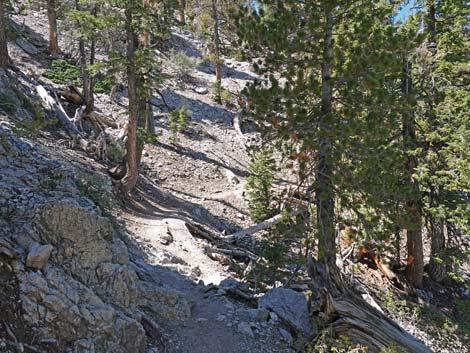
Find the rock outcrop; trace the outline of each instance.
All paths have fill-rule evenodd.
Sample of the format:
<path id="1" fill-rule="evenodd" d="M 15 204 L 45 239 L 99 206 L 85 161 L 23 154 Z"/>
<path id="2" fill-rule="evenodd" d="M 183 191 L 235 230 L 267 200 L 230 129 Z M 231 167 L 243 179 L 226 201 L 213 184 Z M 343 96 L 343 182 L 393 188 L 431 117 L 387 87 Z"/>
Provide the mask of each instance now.
<path id="1" fill-rule="evenodd" d="M 75 183 L 72 169 L 50 159 L 45 152 L 12 133 L 8 123 L 0 120 L 0 239 L 14 247 L 17 258 L 12 260 L 13 270 L 18 281 L 24 319 L 31 325 L 37 328 L 40 335 L 54 342 L 55 350 L 71 352 L 145 352 L 148 343 L 146 328 L 158 325 L 160 321 L 184 321 L 190 316 L 190 305 L 178 292 L 160 287 L 152 282 L 143 281 L 132 267 L 127 247 L 108 219 L 103 217 L 98 207 L 90 200 L 83 196 Z"/>

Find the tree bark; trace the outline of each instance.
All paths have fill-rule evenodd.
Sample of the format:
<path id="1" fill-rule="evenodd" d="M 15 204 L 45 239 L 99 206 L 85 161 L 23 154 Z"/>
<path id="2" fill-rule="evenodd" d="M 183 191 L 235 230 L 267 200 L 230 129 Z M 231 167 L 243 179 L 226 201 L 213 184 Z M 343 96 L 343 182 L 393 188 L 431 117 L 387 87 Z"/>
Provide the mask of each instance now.
<path id="1" fill-rule="evenodd" d="M 430 260 L 429 265 L 429 274 L 432 279 L 437 282 L 442 282 L 446 279 L 447 275 L 446 266 L 444 261 L 442 258 L 443 252 L 445 248 L 445 231 L 444 220 L 431 217 L 430 222 L 431 250 Z"/>
<path id="2" fill-rule="evenodd" d="M 221 72 L 220 53 L 220 42 L 219 27 L 219 23 L 217 5 L 217 0 L 212 0 L 212 8 L 214 23 L 214 53 L 215 57 L 216 79 L 216 84 L 221 90 L 222 86 L 222 76 Z M 219 104 L 221 103 L 220 90 L 217 94 L 216 100 Z"/>
<path id="3" fill-rule="evenodd" d="M 126 165 L 126 172 L 124 176 L 121 180 L 121 189 L 125 195 L 133 189 L 137 182 L 138 174 L 138 162 L 140 158 L 138 151 L 137 138 L 137 133 L 139 109 L 136 80 L 137 82 L 136 63 L 135 53 L 138 40 L 133 28 L 133 20 L 132 9 L 128 5 L 125 10 L 126 26 L 126 38 L 127 44 L 126 48 L 127 68 L 128 92 L 128 103 L 129 117 L 127 127 L 127 136 L 126 149 L 127 151 L 125 159 Z"/>
<path id="4" fill-rule="evenodd" d="M 429 266 L 429 275 L 434 281 L 441 282 L 445 280 L 447 275 L 446 266 L 442 258 L 443 252 L 445 248 L 444 220 L 431 216 L 429 221 L 430 223 L 431 250 Z M 435 0 L 427 0 L 427 28 L 428 36 L 427 45 L 428 49 L 431 54 L 430 70 L 429 70 L 431 76 L 435 68 L 435 56 L 437 52 L 436 19 Z M 429 90 L 428 113 L 431 126 L 437 125 L 435 107 L 438 99 L 432 77 L 428 77 L 430 85 Z M 436 207 L 439 203 L 441 193 L 438 185 L 437 189 L 431 186 L 431 204 Z M 439 152 L 438 149 L 434 147 L 434 151 L 438 156 Z"/>
<path id="5" fill-rule="evenodd" d="M 333 142 L 330 137 L 332 113 L 332 102 L 333 90 L 330 82 L 331 76 L 331 64 L 333 57 L 332 43 L 333 31 L 333 14 L 331 9 L 324 9 L 325 23 L 323 49 L 323 59 L 321 71 L 321 77 L 322 81 L 321 90 L 321 115 L 319 137 L 320 135 L 319 146 L 317 153 L 317 164 L 315 184 L 315 201 L 317 209 L 318 247 L 319 260 L 331 265 L 335 265 L 336 257 L 335 227 L 334 220 L 334 191 L 330 181 L 333 167 L 330 160 L 330 156 Z"/>
<path id="6" fill-rule="evenodd" d="M 147 131 L 148 133 L 153 134 L 155 133 L 155 125 L 153 117 L 152 105 L 150 103 L 152 96 L 152 84 L 150 75 L 147 73 L 140 73 L 138 78 L 137 89 L 139 104 L 139 120 L 138 127 L 143 129 Z M 145 30 L 139 37 L 139 48 L 144 50 L 148 48 L 150 44 L 150 34 L 149 30 Z M 150 0 L 143 0 L 143 5 L 146 7 L 150 6 Z"/>
<path id="7" fill-rule="evenodd" d="M 312 290 L 311 311 L 318 314 L 319 322 L 321 326 L 333 331 L 334 337 L 346 336 L 354 343 L 367 347 L 367 352 L 378 353 L 394 345 L 400 351 L 418 353 L 432 353 L 431 350 L 404 330 L 396 323 L 366 301 L 363 296 L 351 287 L 347 283 L 336 266 L 333 267 L 309 257 L 308 262 L 308 271 L 312 281 Z"/>
<path id="8" fill-rule="evenodd" d="M 86 107 L 84 113 L 86 115 L 90 114 L 94 109 L 94 86 L 93 77 L 91 77 L 90 72 L 88 68 L 88 64 L 85 39 L 82 37 L 80 37 L 79 42 L 80 64 L 83 86 L 83 96 L 84 102 Z M 90 46 L 90 65 L 94 64 L 95 56 L 95 40 L 92 38 Z M 77 10 L 80 10 L 80 6 L 78 0 L 76 0 L 75 4 Z M 92 13 L 96 14 L 96 9 L 94 9 Z"/>
<path id="9" fill-rule="evenodd" d="M 186 15 L 185 17 L 186 3 L 188 1 L 184 0 L 179 0 L 179 21 L 181 25 L 186 25 Z"/>
<path id="10" fill-rule="evenodd" d="M 47 0 L 48 25 L 49 37 L 49 47 L 52 54 L 56 54 L 60 51 L 58 43 L 57 25 L 56 4 L 56 0 Z"/>
<path id="11" fill-rule="evenodd" d="M 7 43 L 7 38 L 5 29 L 6 27 L 6 21 L 5 14 L 4 1 L 0 0 L 0 68 L 6 68 L 8 65 L 9 61 Z"/>
<path id="12" fill-rule="evenodd" d="M 422 288 L 423 282 L 424 265 L 423 254 L 422 227 L 422 213 L 419 186 L 417 182 L 413 177 L 418 165 L 418 160 L 415 155 L 409 154 L 404 165 L 408 175 L 406 182 L 410 187 L 410 192 L 405 203 L 405 207 L 409 218 L 406 226 L 407 244 L 407 257 L 406 276 L 411 285 Z M 403 116 L 403 138 L 405 151 L 415 150 L 417 142 L 415 127 L 414 115 L 411 109 L 408 109 Z M 412 90 L 412 79 L 411 74 L 412 68 L 411 64 L 408 60 L 404 66 L 403 73 L 402 92 L 405 98 L 410 97 Z"/>

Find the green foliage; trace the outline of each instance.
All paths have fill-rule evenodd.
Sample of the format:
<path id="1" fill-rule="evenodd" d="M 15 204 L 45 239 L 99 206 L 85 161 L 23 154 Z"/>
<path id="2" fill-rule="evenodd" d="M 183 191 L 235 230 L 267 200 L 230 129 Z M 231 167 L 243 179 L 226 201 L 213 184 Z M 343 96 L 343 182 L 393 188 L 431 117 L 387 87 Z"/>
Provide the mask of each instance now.
<path id="1" fill-rule="evenodd" d="M 201 63 L 201 59 L 196 57 L 192 57 L 187 55 L 182 51 L 178 51 L 174 49 L 172 49 L 169 54 L 169 60 L 174 66 L 176 70 L 176 74 L 178 79 L 184 82 L 188 80 L 191 74 L 197 67 Z"/>
<path id="2" fill-rule="evenodd" d="M 250 175 L 247 180 L 248 201 L 251 217 L 255 222 L 260 222 L 268 218 L 273 214 L 272 202 L 274 201 L 273 193 L 272 189 L 276 170 L 277 170 L 276 163 L 273 158 L 271 150 L 265 148 L 255 154 L 250 165 Z"/>
<path id="3" fill-rule="evenodd" d="M 97 80 L 94 87 L 94 91 L 97 93 L 104 93 L 108 94 L 110 93 L 113 86 L 114 82 L 113 78 L 109 76 L 104 77 Z"/>
<path id="4" fill-rule="evenodd" d="M 4 111 L 5 113 L 10 114 L 10 115 L 15 113 L 17 109 L 15 101 L 8 94 L 0 92 L 0 109 Z"/>
<path id="5" fill-rule="evenodd" d="M 212 87 L 212 99 L 216 102 L 221 103 L 221 97 L 223 89 L 223 88 L 220 81 L 215 81 L 215 82 Z"/>
<path id="6" fill-rule="evenodd" d="M 61 84 L 74 85 L 80 85 L 81 81 L 81 73 L 79 68 L 71 62 L 67 60 L 63 59 L 57 59 L 53 60 L 49 68 L 44 72 L 43 76 L 49 79 L 55 83 Z"/>
<path id="7" fill-rule="evenodd" d="M 213 84 L 212 89 L 212 100 L 218 103 L 223 104 L 226 106 L 233 104 L 235 97 L 233 93 L 232 93 L 227 89 L 223 87 L 222 86 L 220 81 L 217 81 Z"/>
<path id="8" fill-rule="evenodd" d="M 177 142 L 177 134 L 184 132 L 187 127 L 190 114 L 187 103 L 183 103 L 181 106 L 169 113 L 169 128 L 172 134 L 171 139 L 172 144 Z"/>
<path id="9" fill-rule="evenodd" d="M 456 303 L 457 316 L 458 316 L 460 324 L 459 326 L 459 330 L 464 338 L 465 342 L 470 343 L 470 300 L 468 299 L 463 299 L 461 300 L 457 300 Z"/>
<path id="10" fill-rule="evenodd" d="M 407 317 L 411 316 L 415 314 L 417 309 L 413 309 L 409 307 L 407 301 L 404 299 L 399 300 L 393 293 L 387 291 L 381 292 L 381 301 L 382 299 L 381 306 L 382 308 L 387 310 L 392 314 L 400 318 Z"/>
<path id="11" fill-rule="evenodd" d="M 367 348 L 358 344 L 352 343 L 348 337 L 344 336 L 335 337 L 331 334 L 330 330 L 325 330 L 316 338 L 314 342 L 307 347 L 306 352 L 307 353 L 367 353 Z"/>

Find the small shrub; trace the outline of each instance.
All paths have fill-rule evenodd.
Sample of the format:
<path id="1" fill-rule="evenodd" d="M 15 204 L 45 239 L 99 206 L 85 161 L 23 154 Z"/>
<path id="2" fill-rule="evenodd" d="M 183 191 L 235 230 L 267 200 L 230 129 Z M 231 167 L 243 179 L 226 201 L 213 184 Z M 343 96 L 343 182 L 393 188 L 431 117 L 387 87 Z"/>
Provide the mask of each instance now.
<path id="1" fill-rule="evenodd" d="M 188 122 L 190 112 L 186 103 L 183 103 L 180 107 L 170 112 L 169 117 L 169 128 L 172 134 L 171 139 L 172 144 L 177 142 L 177 134 L 182 132 L 186 129 Z"/>
<path id="2" fill-rule="evenodd" d="M 176 71 L 177 78 L 182 81 L 186 81 L 190 78 L 190 74 L 194 71 L 201 61 L 202 60 L 196 57 L 191 57 L 187 55 L 182 51 L 177 51 L 173 49 L 169 52 L 170 62 L 174 64 Z"/>
<path id="3" fill-rule="evenodd" d="M 110 93 L 114 83 L 112 77 L 104 76 L 106 77 L 101 78 L 97 80 L 94 87 L 94 91 L 97 93 L 104 93 L 108 94 Z"/>
<path id="4" fill-rule="evenodd" d="M 228 106 L 234 103 L 234 99 L 235 97 L 233 93 L 232 93 L 227 89 L 223 88 L 220 82 L 218 81 L 217 81 L 213 84 L 212 89 L 212 99 L 216 102 Z"/>
<path id="5" fill-rule="evenodd" d="M 15 113 L 17 109 L 15 102 L 10 96 L 4 93 L 0 93 L 0 110 L 3 110 L 5 113 L 10 115 Z"/>
<path id="6" fill-rule="evenodd" d="M 79 85 L 81 82 L 81 73 L 79 68 L 71 62 L 64 59 L 58 59 L 52 61 L 51 66 L 44 72 L 43 76 L 49 79 L 55 83 L 62 84 L 75 85 Z"/>
<path id="7" fill-rule="evenodd" d="M 222 93 L 222 89 L 223 89 L 220 82 L 218 81 L 216 81 L 212 87 L 212 98 L 215 102 L 220 103 L 222 102 L 222 98 L 221 97 Z"/>
<path id="8" fill-rule="evenodd" d="M 358 344 L 354 344 L 348 337 L 344 336 L 334 337 L 329 331 L 325 331 L 319 335 L 307 348 L 306 353 L 311 353 L 367 353 L 367 347 L 362 346 Z"/>

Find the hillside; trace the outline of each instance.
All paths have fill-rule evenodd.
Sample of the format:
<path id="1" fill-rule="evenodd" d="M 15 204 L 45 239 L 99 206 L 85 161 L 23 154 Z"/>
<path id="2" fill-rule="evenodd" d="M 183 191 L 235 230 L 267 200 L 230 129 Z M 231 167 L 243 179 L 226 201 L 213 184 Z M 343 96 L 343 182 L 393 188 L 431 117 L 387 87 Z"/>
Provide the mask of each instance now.
<path id="1" fill-rule="evenodd" d="M 9 68 L 0 70 L 0 352 L 136 352 L 201 353 L 324 352 L 316 334 L 324 328 L 316 301 L 315 282 L 306 261 L 294 257 L 304 246 L 299 236 L 284 242 L 291 247 L 289 260 L 273 270 L 263 245 L 270 233 L 264 229 L 232 242 L 228 236 L 258 223 L 251 219 L 249 198 L 252 157 L 263 147 L 262 135 L 251 118 L 242 115 L 243 88 L 261 78 L 251 63 L 235 56 L 221 55 L 222 84 L 226 97 L 218 104 L 213 97 L 217 66 L 207 58 L 209 44 L 192 29 L 174 25 L 161 48 L 151 50 L 159 62 L 159 73 L 165 80 L 152 89 L 148 99 L 156 132 L 145 138 L 136 185 L 130 193 L 124 195 L 111 169 L 126 156 L 129 92 L 123 75 L 114 96 L 108 89 L 94 95 L 95 120 L 89 117 L 73 118 L 81 107 L 66 97 L 81 85 L 71 82 L 59 82 L 54 75 L 68 75 L 62 67 L 51 73 L 56 62 L 78 63 L 79 51 L 76 34 L 66 20 L 59 19 L 59 54 L 52 54 L 48 47 L 47 11 L 35 2 L 20 13 L 9 8 Z M 390 335 L 420 352 L 466 352 L 469 348 L 469 262 L 464 260 L 456 268 L 462 282 L 438 283 L 426 276 L 424 285 L 420 290 L 408 284 L 402 267 L 396 266 L 392 279 L 371 258 L 357 258 L 356 248 L 342 238 L 338 242 L 342 249 L 337 260 L 347 284 L 364 299 L 364 313 L 378 306 L 377 322 L 391 328 Z M 273 158 L 282 165 L 275 174 L 275 190 L 280 194 L 298 187 L 294 168 L 286 167 L 279 151 Z M 185 53 L 185 58 L 196 58 L 196 64 L 182 77 L 175 53 Z M 175 130 L 174 114 L 186 106 L 184 126 Z M 61 109 L 77 135 L 73 136 L 58 113 Z M 344 352 L 356 350 L 345 338 L 333 340 L 346 345 Z M 97 50 L 97 58 L 109 58 L 108 50 L 104 47 Z M 431 245 L 428 239 L 424 244 L 426 261 L 430 257 Z M 44 92 L 56 105 L 45 104 Z M 302 205 L 306 198 L 298 197 L 296 201 Z"/>

